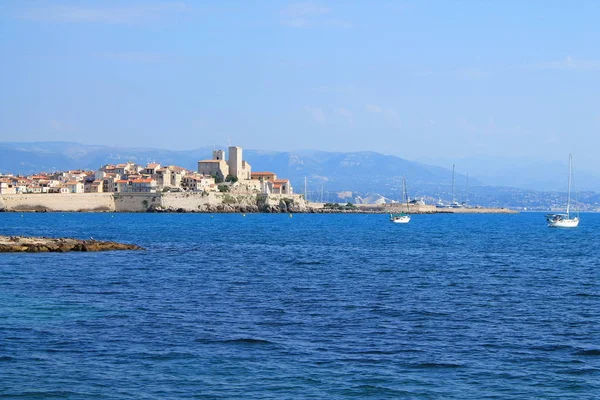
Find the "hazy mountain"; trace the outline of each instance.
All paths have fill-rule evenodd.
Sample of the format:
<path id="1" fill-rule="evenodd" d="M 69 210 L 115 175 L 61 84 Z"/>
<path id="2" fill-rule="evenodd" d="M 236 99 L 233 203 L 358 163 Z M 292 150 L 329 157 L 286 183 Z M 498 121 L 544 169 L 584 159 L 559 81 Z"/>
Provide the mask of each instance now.
<path id="1" fill-rule="evenodd" d="M 337 201 L 339 192 L 346 192 L 344 198 L 350 200 L 374 194 L 397 200 L 401 199 L 402 177 L 405 175 L 410 198 L 424 198 L 429 202 L 436 202 L 440 199 L 447 201 L 452 200 L 452 164 L 441 160 L 432 160 L 450 168 L 434 166 L 373 152 L 355 152 L 349 153 L 314 151 L 308 150 L 291 152 L 244 150 L 244 159 L 250 163 L 253 171 L 273 171 L 280 177 L 291 179 L 296 192 L 305 193 L 305 182 L 310 200 Z M 473 159 L 457 160 L 457 172 L 455 176 L 454 197 L 457 201 L 492 206 L 525 207 L 531 208 L 562 207 L 566 202 L 566 186 L 567 166 L 560 163 L 524 163 L 511 162 L 501 159 Z M 177 165 L 196 171 L 198 160 L 209 159 L 212 154 L 213 146 L 184 151 L 85 145 L 65 142 L 0 143 L 0 172 L 22 174 L 80 168 L 94 170 L 105 164 L 132 161 L 142 165 L 155 161 L 165 165 Z M 589 188 L 588 182 L 598 182 L 594 176 L 578 170 L 576 175 L 580 194 L 579 200 L 587 204 L 589 209 L 600 207 L 600 197 L 592 192 L 583 193 L 581 189 Z M 458 172 L 470 172 L 468 182 L 466 175 Z"/>
<path id="2" fill-rule="evenodd" d="M 462 173 L 474 175 L 485 185 L 511 187 L 544 191 L 566 191 L 568 176 L 568 166 L 566 157 L 565 162 L 547 161 L 525 158 L 495 157 L 470 157 L 466 158 L 451 160 L 431 159 L 427 161 L 434 165 L 451 166 L 456 163 L 456 170 Z M 578 167 L 575 158 L 574 163 L 574 182 L 576 190 L 600 191 L 600 174 Z"/>
<path id="3" fill-rule="evenodd" d="M 381 192 L 387 195 L 399 195 L 402 176 L 406 176 L 409 187 L 414 190 L 418 188 L 435 186 L 450 187 L 452 179 L 451 170 L 372 152 L 343 153 L 316 151 L 282 152 L 251 150 L 244 149 L 244 159 L 251 164 L 253 171 L 271 171 L 277 173 L 279 177 L 290 179 L 297 190 L 303 192 L 305 179 L 309 190 L 314 192 L 329 191 Z M 184 151 L 178 151 L 144 148 L 133 148 L 102 146 L 94 146 L 63 142 L 0 143 L 0 171 L 18 174 L 28 174 L 43 171 L 66 170 L 79 168 L 96 170 L 103 164 L 131 161 L 144 165 L 149 162 L 155 161 L 167 165 L 172 164 L 195 170 L 198 160 L 211 158 L 213 147 L 207 147 Z M 466 180 L 463 175 L 457 174 L 456 178 L 457 182 Z M 473 185 L 478 183 L 477 179 L 472 179 Z"/>

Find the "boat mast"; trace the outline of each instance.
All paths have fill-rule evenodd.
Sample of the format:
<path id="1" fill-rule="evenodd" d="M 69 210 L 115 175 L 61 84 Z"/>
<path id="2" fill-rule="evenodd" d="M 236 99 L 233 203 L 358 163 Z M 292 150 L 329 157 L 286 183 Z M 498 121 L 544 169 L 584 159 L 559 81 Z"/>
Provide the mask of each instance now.
<path id="1" fill-rule="evenodd" d="M 469 175 L 467 172 L 466 179 L 466 195 L 465 204 L 468 205 L 469 199 L 468 200 L 469 188 Z"/>
<path id="2" fill-rule="evenodd" d="M 408 214 L 409 208 L 409 203 L 407 191 L 405 177 L 403 177 L 403 199 L 405 200 L 406 206 L 406 210 Z"/>
<path id="3" fill-rule="evenodd" d="M 304 187 L 305 201 L 308 202 L 307 183 L 307 178 L 305 177 L 304 183 Z"/>
<path id="4" fill-rule="evenodd" d="M 455 165 L 453 164 L 452 182 L 452 204 L 454 205 L 456 203 L 454 190 L 455 176 Z"/>
<path id="5" fill-rule="evenodd" d="M 568 189 L 568 196 L 566 213 L 567 215 L 567 219 L 569 218 L 570 204 L 571 183 L 572 175 L 572 156 L 570 152 L 569 155 L 569 170 Z"/>

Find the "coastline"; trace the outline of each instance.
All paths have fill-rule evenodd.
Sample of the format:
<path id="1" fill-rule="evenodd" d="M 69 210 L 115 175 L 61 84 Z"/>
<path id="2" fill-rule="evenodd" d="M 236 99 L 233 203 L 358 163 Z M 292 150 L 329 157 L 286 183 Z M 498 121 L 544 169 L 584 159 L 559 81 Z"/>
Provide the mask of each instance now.
<path id="1" fill-rule="evenodd" d="M 111 193 L 91 194 L 56 194 L 0 195 L 0 211 L 9 212 L 149 212 L 161 213 L 165 212 L 180 213 L 294 213 L 385 214 L 401 212 L 412 214 L 515 214 L 519 211 L 505 208 L 440 208 L 430 205 L 407 205 L 394 204 L 370 205 L 354 204 L 352 209 L 326 209 L 324 203 L 306 202 L 301 194 L 285 195 L 240 194 L 224 193 L 133 193 L 129 194 Z"/>

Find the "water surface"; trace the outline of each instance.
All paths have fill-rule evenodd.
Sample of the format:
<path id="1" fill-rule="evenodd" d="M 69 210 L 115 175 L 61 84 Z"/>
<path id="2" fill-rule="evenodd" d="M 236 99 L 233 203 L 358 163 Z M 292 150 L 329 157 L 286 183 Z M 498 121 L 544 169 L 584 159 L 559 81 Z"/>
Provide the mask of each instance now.
<path id="1" fill-rule="evenodd" d="M 0 254 L 0 398 L 118 399 L 235 398 L 254 399 L 311 398 L 597 398 L 600 391 L 600 238 L 600 215 L 584 213 L 579 229 L 566 230 L 546 228 L 543 214 L 497 215 L 415 215 L 408 225 L 388 223 L 386 215 L 333 215 L 195 214 L 121 214 L 1 213 L 0 234 L 63 236 L 130 242 L 145 246 L 146 252 Z"/>

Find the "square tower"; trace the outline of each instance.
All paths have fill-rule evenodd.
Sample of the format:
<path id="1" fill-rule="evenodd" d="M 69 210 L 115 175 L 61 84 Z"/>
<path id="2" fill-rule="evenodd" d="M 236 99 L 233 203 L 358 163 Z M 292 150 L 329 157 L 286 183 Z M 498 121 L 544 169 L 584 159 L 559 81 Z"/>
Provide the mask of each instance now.
<path id="1" fill-rule="evenodd" d="M 229 148 L 229 157 L 228 162 L 230 175 L 237 178 L 244 178 L 238 176 L 242 171 L 242 147 L 233 146 Z"/>
<path id="2" fill-rule="evenodd" d="M 225 160 L 225 152 L 222 150 L 213 150 L 213 160 Z"/>

